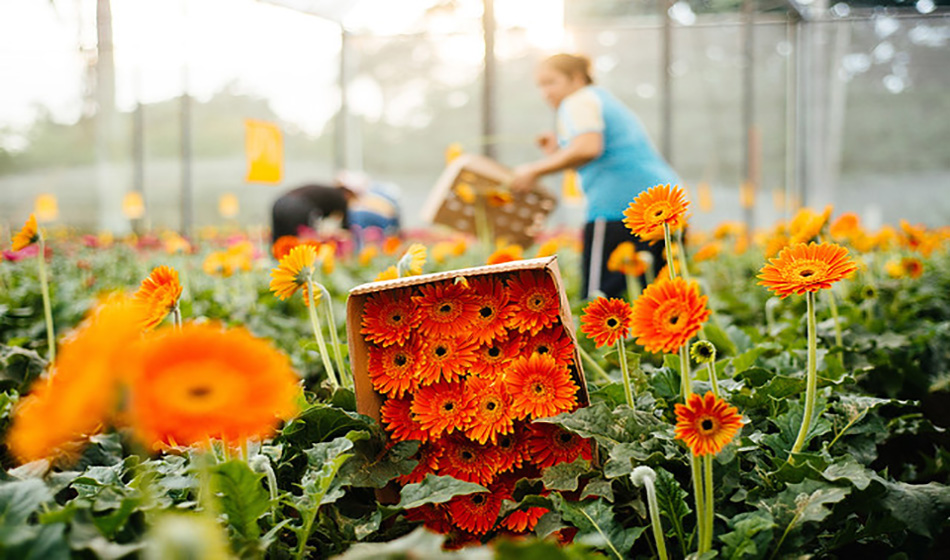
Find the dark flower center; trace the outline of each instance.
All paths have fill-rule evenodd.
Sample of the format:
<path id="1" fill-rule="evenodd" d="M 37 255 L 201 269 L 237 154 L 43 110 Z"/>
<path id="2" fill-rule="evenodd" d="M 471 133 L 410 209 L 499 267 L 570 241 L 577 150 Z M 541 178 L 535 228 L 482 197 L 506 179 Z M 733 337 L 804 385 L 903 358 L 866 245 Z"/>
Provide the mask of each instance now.
<path id="1" fill-rule="evenodd" d="M 489 401 L 486 405 L 487 410 L 492 411 L 497 407 L 497 404 L 493 401 Z"/>
<path id="2" fill-rule="evenodd" d="M 399 354 L 398 354 L 394 357 L 394 361 L 395 365 L 400 367 L 405 365 L 408 361 L 408 360 L 405 355 Z"/>
<path id="3" fill-rule="evenodd" d="M 494 313 L 494 309 L 488 306 L 485 306 L 480 309 L 479 313 L 483 318 L 487 318 L 491 317 Z"/>
<path id="4" fill-rule="evenodd" d="M 478 494 L 474 496 L 473 496 L 471 500 L 473 504 L 477 505 L 481 505 L 485 500 L 484 496 Z"/>
<path id="5" fill-rule="evenodd" d="M 701 423 L 701 428 L 705 431 L 709 431 L 713 429 L 714 425 L 711 419 L 704 419 Z"/>
<path id="6" fill-rule="evenodd" d="M 511 448 L 513 444 L 513 440 L 508 436 L 501 436 L 498 441 L 498 446 L 503 449 L 507 449 Z"/>
<path id="7" fill-rule="evenodd" d="M 449 303 L 444 303 L 439 307 L 439 311 L 442 313 L 448 313 L 452 311 L 452 307 Z"/>
<path id="8" fill-rule="evenodd" d="M 494 358 L 499 356 L 501 352 L 499 348 L 495 347 L 491 347 L 487 352 L 489 356 Z"/>
<path id="9" fill-rule="evenodd" d="M 474 456 L 471 452 L 467 450 L 463 450 L 461 453 L 461 457 L 465 460 L 468 461 L 473 460 Z"/>
<path id="10" fill-rule="evenodd" d="M 561 443 L 566 444 L 570 443 L 573 439 L 573 435 L 565 432 L 566 433 L 561 433 L 558 437 L 561 442 Z"/>
<path id="11" fill-rule="evenodd" d="M 435 352 L 436 356 L 440 357 L 444 357 L 448 352 L 448 350 L 443 346 L 438 346 L 435 350 Z"/>
<path id="12" fill-rule="evenodd" d="M 613 328 L 614 328 L 619 324 L 616 318 L 612 317 L 608 319 L 606 323 L 608 327 Z"/>
<path id="13" fill-rule="evenodd" d="M 448 412 L 451 412 L 454 408 L 454 403 L 450 402 L 448 402 L 443 405 L 443 409 Z"/>
<path id="14" fill-rule="evenodd" d="M 533 386 L 533 391 L 537 394 L 542 394 L 544 391 L 544 386 L 538 383 Z"/>
<path id="15" fill-rule="evenodd" d="M 813 275 L 814 275 L 814 271 L 807 269 L 803 270 L 799 273 L 801 278 L 807 278 Z"/>
<path id="16" fill-rule="evenodd" d="M 202 398 L 208 396 L 212 391 L 211 387 L 205 386 L 200 386 L 198 387 L 193 387 L 189 390 L 189 394 L 194 397 L 198 398 Z"/>
<path id="17" fill-rule="evenodd" d="M 655 217 L 659 217 L 663 215 L 664 214 L 664 210 L 663 209 L 659 209 L 655 211 L 654 215 Z"/>
<path id="18" fill-rule="evenodd" d="M 543 344 L 541 345 L 540 345 L 536 348 L 536 352 L 539 354 L 545 354 L 549 352 L 549 347 Z"/>
<path id="19" fill-rule="evenodd" d="M 675 315 L 670 318 L 670 324 L 675 325 L 677 324 L 680 317 L 676 315 Z"/>
<path id="20" fill-rule="evenodd" d="M 397 314 L 393 314 L 391 318 L 392 322 L 399 322 L 402 320 L 402 316 L 400 314 L 396 313 Z"/>

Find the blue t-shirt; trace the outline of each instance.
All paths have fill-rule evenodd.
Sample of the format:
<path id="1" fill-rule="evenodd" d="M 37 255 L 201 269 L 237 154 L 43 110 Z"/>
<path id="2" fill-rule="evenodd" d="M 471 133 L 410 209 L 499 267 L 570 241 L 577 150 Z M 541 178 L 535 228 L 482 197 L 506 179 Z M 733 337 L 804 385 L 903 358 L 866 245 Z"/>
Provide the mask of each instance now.
<path id="1" fill-rule="evenodd" d="M 603 152 L 598 158 L 578 168 L 582 188 L 588 200 L 588 222 L 599 218 L 610 221 L 623 220 L 623 212 L 638 194 L 658 184 L 680 184 L 680 179 L 649 140 L 642 124 L 635 114 L 614 96 L 602 88 L 592 85 L 584 87 L 565 98 L 557 109 L 557 133 L 559 145 L 564 148 L 578 135 L 590 132 L 600 132 L 603 136 Z"/>

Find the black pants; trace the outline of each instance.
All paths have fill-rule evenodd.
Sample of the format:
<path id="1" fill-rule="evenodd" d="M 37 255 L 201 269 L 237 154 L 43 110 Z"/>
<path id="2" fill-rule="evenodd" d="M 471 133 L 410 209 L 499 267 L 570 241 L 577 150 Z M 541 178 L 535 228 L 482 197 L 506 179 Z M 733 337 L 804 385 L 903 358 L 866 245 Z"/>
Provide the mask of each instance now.
<path id="1" fill-rule="evenodd" d="M 590 297 L 591 293 L 599 290 L 609 297 L 624 297 L 627 288 L 625 276 L 621 273 L 606 270 L 609 256 L 617 246 L 626 241 L 633 242 L 637 251 L 649 251 L 653 256 L 654 277 L 663 266 L 664 243 L 660 241 L 652 245 L 635 237 L 621 221 L 605 221 L 603 222 L 588 222 L 584 229 L 582 265 L 582 297 Z M 639 280 L 641 286 L 646 287 L 646 278 L 642 275 Z"/>

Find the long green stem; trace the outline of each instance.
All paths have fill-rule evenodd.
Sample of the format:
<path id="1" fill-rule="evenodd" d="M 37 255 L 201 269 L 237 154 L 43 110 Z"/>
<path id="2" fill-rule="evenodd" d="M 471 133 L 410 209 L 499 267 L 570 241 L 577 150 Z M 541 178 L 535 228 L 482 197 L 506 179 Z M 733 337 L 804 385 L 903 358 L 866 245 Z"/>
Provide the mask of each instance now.
<path id="1" fill-rule="evenodd" d="M 804 445 L 814 412 L 817 390 L 817 351 L 815 305 L 815 292 L 806 292 L 807 314 L 807 372 L 805 404 L 801 428 L 791 451 L 792 455 L 799 453 Z"/>
<path id="2" fill-rule="evenodd" d="M 703 544 L 702 552 L 709 552 L 712 548 L 714 512 L 714 495 L 713 478 L 713 455 L 708 454 L 703 457 L 704 467 L 704 480 L 705 498 L 704 502 L 705 510 L 704 515 L 706 528 L 705 533 L 706 540 Z"/>
<path id="3" fill-rule="evenodd" d="M 639 283 L 636 277 L 630 274 L 625 274 L 626 283 L 629 301 L 632 304 L 640 292 L 640 288 Z"/>
<path id="4" fill-rule="evenodd" d="M 307 296 L 311 299 L 308 303 L 308 307 L 311 323 L 324 367 L 327 373 L 327 376 L 334 390 L 338 389 L 340 385 L 334 372 L 333 366 L 330 360 L 329 353 L 323 336 L 319 318 L 315 307 L 318 303 L 317 299 L 313 297 L 315 287 L 312 279 L 308 281 L 308 292 Z"/>
<path id="5" fill-rule="evenodd" d="M 679 351 L 681 380 L 681 392 L 684 404 L 688 402 L 689 397 L 692 393 L 691 384 L 691 376 L 687 346 L 684 342 Z"/>
<path id="6" fill-rule="evenodd" d="M 56 353 L 56 348 L 54 328 L 51 307 L 50 295 L 45 264 L 45 241 L 42 233 L 40 233 L 38 243 L 38 254 L 37 256 L 42 298 L 43 302 L 47 334 L 49 363 L 51 367 L 55 361 Z"/>
<path id="7" fill-rule="evenodd" d="M 635 408 L 634 392 L 632 386 L 629 373 L 629 367 L 627 363 L 624 341 L 622 337 L 617 340 L 618 356 L 620 363 L 622 374 L 625 396 L 627 403 L 631 408 Z"/>
<path id="8" fill-rule="evenodd" d="M 717 375 L 715 368 L 714 360 L 707 363 L 708 376 L 711 384 L 713 393 L 717 399 L 720 397 Z"/>
<path id="9" fill-rule="evenodd" d="M 181 329 L 182 325 L 182 317 L 179 305 L 176 301 L 176 304 L 172 311 L 173 321 L 173 326 L 178 329 Z"/>
<path id="10" fill-rule="evenodd" d="M 682 239 L 683 233 L 681 228 L 677 233 L 677 241 L 680 249 L 678 253 L 682 277 L 687 281 L 691 278 L 688 270 L 687 263 L 685 255 L 685 247 Z"/>
<path id="11" fill-rule="evenodd" d="M 578 344 L 576 347 L 583 361 L 601 378 L 607 383 L 613 383 L 613 380 L 599 364 Z"/>
<path id="12" fill-rule="evenodd" d="M 666 262 L 670 280 L 676 277 L 676 273 L 674 261 L 670 229 L 668 224 L 664 223 L 663 225 L 664 233 L 664 238 L 666 254 Z"/>
<path id="13" fill-rule="evenodd" d="M 656 543 L 658 556 L 659 560 L 667 560 L 668 557 L 665 544 L 665 538 L 663 533 L 660 514 L 655 490 L 654 481 L 648 478 L 645 485 L 648 502 L 648 506 L 654 538 Z"/>
<path id="14" fill-rule="evenodd" d="M 701 459 L 690 452 L 690 463 L 693 487 L 697 525 L 697 549 L 702 554 L 702 547 L 706 540 L 705 535 L 705 518 L 704 496 L 702 480 L 702 468 L 700 463 Z"/>
<path id="15" fill-rule="evenodd" d="M 342 382 L 346 384 L 346 370 L 336 326 L 335 316 L 330 295 L 325 286 L 318 284 L 323 296 L 326 306 L 329 325 L 329 330 L 336 363 Z"/>
<path id="16" fill-rule="evenodd" d="M 829 302 L 829 305 L 833 319 L 835 336 L 836 346 L 841 347 L 843 346 L 842 328 L 840 322 L 838 310 L 836 302 L 836 298 L 832 289 L 826 290 Z"/>

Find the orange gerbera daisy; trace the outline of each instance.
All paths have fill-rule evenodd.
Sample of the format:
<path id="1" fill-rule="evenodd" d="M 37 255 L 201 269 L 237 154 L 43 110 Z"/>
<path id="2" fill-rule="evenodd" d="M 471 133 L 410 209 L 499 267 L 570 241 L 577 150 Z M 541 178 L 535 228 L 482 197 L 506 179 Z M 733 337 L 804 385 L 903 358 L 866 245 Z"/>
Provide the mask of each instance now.
<path id="1" fill-rule="evenodd" d="M 787 246 L 776 258 L 772 258 L 760 271 L 758 284 L 766 287 L 782 298 L 794 293 L 799 295 L 824 289 L 830 288 L 833 283 L 851 276 L 858 269 L 845 248 L 833 243 L 812 244 L 800 244 Z"/>
<path id="2" fill-rule="evenodd" d="M 573 342 L 562 327 L 555 325 L 554 327 L 543 330 L 534 337 L 527 337 L 522 348 L 522 354 L 525 355 L 535 354 L 552 356 L 558 365 L 568 366 L 573 362 L 574 354 L 574 349 Z"/>
<path id="3" fill-rule="evenodd" d="M 498 460 L 498 472 L 500 473 L 522 468 L 526 449 L 527 428 L 521 422 L 516 422 L 511 432 L 497 436 L 496 443 L 494 447 Z"/>
<path id="4" fill-rule="evenodd" d="M 370 347 L 369 354 L 369 376 L 376 391 L 388 397 L 402 397 L 406 391 L 414 387 L 416 380 L 416 373 L 421 361 L 420 346 L 418 342 L 411 340 L 405 345 L 396 344 L 385 347 Z"/>
<path id="5" fill-rule="evenodd" d="M 523 271 L 510 279 L 508 284 L 509 300 L 512 314 L 507 321 L 508 328 L 535 335 L 543 329 L 550 326 L 557 320 L 560 307 L 559 295 L 549 275 L 542 271 Z"/>
<path id="6" fill-rule="evenodd" d="M 608 270 L 618 272 L 631 276 L 640 276 L 645 273 L 647 266 L 646 262 L 641 258 L 636 250 L 634 243 L 630 241 L 626 241 L 619 244 L 610 254 L 607 265 Z"/>
<path id="7" fill-rule="evenodd" d="M 573 462 L 579 457 L 588 460 L 592 460 L 591 442 L 554 424 L 540 423 L 533 423 L 528 426 L 528 434 L 526 443 L 527 455 L 539 468 L 546 468 L 564 462 Z"/>
<path id="8" fill-rule="evenodd" d="M 297 236 L 291 235 L 280 236 L 277 240 L 275 240 L 271 248 L 273 257 L 279 261 L 280 261 L 295 247 L 301 243 L 301 241 Z"/>
<path id="9" fill-rule="evenodd" d="M 475 321 L 479 310 L 478 305 L 473 298 L 473 294 L 464 284 L 451 282 L 440 282 L 421 286 L 418 294 L 411 297 L 412 303 L 416 306 L 420 319 L 418 329 L 424 336 L 446 336 L 467 333 Z"/>
<path id="10" fill-rule="evenodd" d="M 498 249 L 488 257 L 487 262 L 488 265 L 500 264 L 523 259 L 523 248 L 519 245 L 515 244 L 511 244 Z"/>
<path id="11" fill-rule="evenodd" d="M 503 337 L 506 333 L 506 322 L 513 313 L 508 305 L 508 295 L 501 281 L 487 276 L 471 280 L 470 285 L 471 292 L 475 294 L 473 299 L 478 304 L 478 311 L 470 335 L 481 344 L 486 344 L 499 337 Z"/>
<path id="12" fill-rule="evenodd" d="M 304 300 L 309 304 L 308 289 L 307 285 L 317 257 L 316 251 L 310 245 L 298 245 L 290 250 L 290 251 L 271 272 L 270 288 L 280 300 L 284 300 L 293 295 L 298 289 L 303 288 Z M 319 292 L 314 298 L 319 299 Z"/>
<path id="13" fill-rule="evenodd" d="M 139 288 L 133 297 L 145 309 L 144 330 L 151 330 L 163 321 L 168 314 L 176 309 L 183 288 L 179 281 L 178 270 L 165 266 L 159 266 L 151 271 L 148 277 L 144 279 Z"/>
<path id="14" fill-rule="evenodd" d="M 645 347 L 648 352 L 675 352 L 698 332 L 712 312 L 706 308 L 707 296 L 700 296 L 697 285 L 680 278 L 662 280 L 650 285 L 633 304 L 633 323 L 631 329 L 633 336 L 637 337 L 636 342 Z"/>
<path id="15" fill-rule="evenodd" d="M 693 261 L 698 263 L 716 258 L 721 252 L 721 245 L 717 242 L 712 242 L 705 245 L 696 251 L 693 256 Z"/>
<path id="16" fill-rule="evenodd" d="M 863 234 L 860 224 L 859 216 L 852 212 L 846 212 L 837 218 L 829 227 L 829 234 L 832 239 L 839 241 L 846 241 Z"/>
<path id="17" fill-rule="evenodd" d="M 480 346 L 476 351 L 476 359 L 472 366 L 471 373 L 478 377 L 486 379 L 494 379 L 505 372 L 509 364 L 520 355 L 522 346 L 520 337 L 515 334 L 502 338 L 497 338 L 490 343 Z"/>
<path id="18" fill-rule="evenodd" d="M 479 492 L 453 497 L 448 503 L 448 508 L 452 521 L 463 530 L 476 534 L 485 534 L 493 527 L 498 517 L 502 503 L 502 498 L 491 492 Z"/>
<path id="19" fill-rule="evenodd" d="M 396 478 L 397 482 L 402 485 L 414 483 L 418 483 L 425 479 L 426 475 L 436 473 L 439 465 L 439 461 L 445 451 L 440 441 L 436 440 L 422 445 L 414 458 L 418 461 L 416 466 L 409 474 L 400 476 Z"/>
<path id="20" fill-rule="evenodd" d="M 828 204 L 821 215 L 809 208 L 803 208 L 799 210 L 793 218 L 788 227 L 791 244 L 806 243 L 811 241 L 818 236 L 830 217 L 833 207 Z"/>
<path id="21" fill-rule="evenodd" d="M 382 421 L 391 438 L 396 441 L 415 440 L 426 443 L 429 439 L 428 434 L 413 416 L 411 410 L 412 401 L 408 398 L 389 398 L 383 404 L 380 411 Z"/>
<path id="22" fill-rule="evenodd" d="M 35 214 L 30 214 L 24 225 L 19 232 L 13 235 L 11 247 L 12 251 L 19 251 L 36 242 L 39 240 L 39 236 L 37 222 Z"/>
<path id="23" fill-rule="evenodd" d="M 190 323 L 177 330 L 164 333 L 142 341 L 129 361 L 129 419 L 137 436 L 149 446 L 201 444 L 212 438 L 238 443 L 250 438 L 262 438 L 271 435 L 281 419 L 287 419 L 295 413 L 299 393 L 298 378 L 292 369 L 288 358 L 263 339 L 256 338 L 242 328 L 224 330 L 215 325 Z"/>
<path id="24" fill-rule="evenodd" d="M 485 485 L 491 483 L 498 471 L 499 462 L 498 454 L 492 446 L 480 444 L 463 437 L 451 436 L 443 440 L 444 448 L 444 453 L 439 462 L 439 474 L 452 476 L 465 481 Z"/>
<path id="25" fill-rule="evenodd" d="M 84 442 L 87 436 L 95 434 L 108 420 L 118 403 L 119 373 L 125 365 L 124 350 L 141 335 L 142 309 L 128 299 L 119 297 L 98 306 L 72 335 L 61 343 L 54 369 L 50 377 L 42 377 L 34 382 L 29 393 L 18 402 L 12 415 L 12 425 L 6 435 L 6 443 L 15 459 L 23 463 L 45 458 L 54 459 L 60 456 L 70 457 Z"/>
<path id="26" fill-rule="evenodd" d="M 572 410 L 576 406 L 578 386 L 573 380 L 567 367 L 558 364 L 551 356 L 534 354 L 528 357 L 519 358 L 512 363 L 506 376 L 506 380 L 513 398 L 512 413 L 518 419 L 528 417 L 539 418 L 551 416 Z"/>
<path id="27" fill-rule="evenodd" d="M 524 510 L 516 510 L 512 512 L 501 521 L 501 525 L 508 530 L 518 533 L 522 533 L 533 530 L 542 516 L 551 511 L 543 507 L 529 507 Z"/>
<path id="28" fill-rule="evenodd" d="M 421 345 L 420 354 L 421 362 L 416 372 L 416 377 L 421 385 L 430 385 L 439 381 L 453 382 L 465 376 L 476 360 L 477 342 L 470 338 L 446 336 L 441 336 L 425 340 Z"/>
<path id="29" fill-rule="evenodd" d="M 671 232 L 678 231 L 686 222 L 687 202 L 684 191 L 678 186 L 671 187 L 667 185 L 657 185 L 639 194 L 624 212 L 624 224 L 630 229 L 632 233 L 644 239 L 658 239 L 663 237 L 663 225 L 667 224 Z"/>
<path id="30" fill-rule="evenodd" d="M 412 332 L 419 323 L 420 319 L 410 298 L 411 291 L 406 290 L 388 290 L 372 294 L 367 298 L 361 322 L 361 333 L 365 336 L 367 341 L 375 343 L 385 347 L 394 344 L 405 344 Z"/>
<path id="31" fill-rule="evenodd" d="M 675 427 L 676 439 L 681 439 L 689 446 L 693 454 L 697 456 L 718 454 L 724 446 L 730 442 L 742 426 L 742 420 L 735 407 L 731 407 L 723 400 L 715 397 L 711 391 L 702 396 L 692 393 L 686 404 L 675 404 L 677 423 Z"/>
<path id="32" fill-rule="evenodd" d="M 633 320 L 633 309 L 625 300 L 613 298 L 599 297 L 586 306 L 581 321 L 581 331 L 594 341 L 597 348 L 607 345 L 611 346 L 628 336 Z"/>
<path id="33" fill-rule="evenodd" d="M 438 438 L 444 433 L 450 434 L 457 429 L 461 431 L 470 420 L 475 411 L 470 398 L 466 391 L 464 383 L 438 383 L 420 388 L 414 398 L 411 409 L 416 419 L 432 438 Z"/>
<path id="34" fill-rule="evenodd" d="M 503 380 L 492 381 L 478 378 L 472 378 L 468 380 L 466 390 L 470 392 L 475 413 L 470 420 L 466 429 L 466 435 L 471 439 L 483 444 L 490 440 L 495 443 L 499 434 L 505 434 L 511 432 L 513 428 L 513 419 L 511 413 L 511 397 Z"/>

